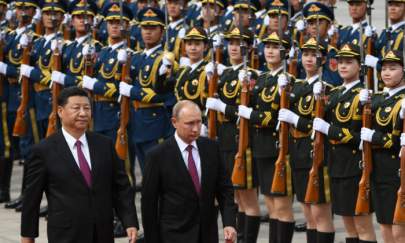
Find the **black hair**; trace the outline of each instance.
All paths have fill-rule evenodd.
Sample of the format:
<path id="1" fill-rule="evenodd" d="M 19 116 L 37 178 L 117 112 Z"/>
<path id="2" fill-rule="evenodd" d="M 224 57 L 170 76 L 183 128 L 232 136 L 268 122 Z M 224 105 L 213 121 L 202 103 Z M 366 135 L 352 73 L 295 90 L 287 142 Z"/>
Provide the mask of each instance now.
<path id="1" fill-rule="evenodd" d="M 67 103 L 69 98 L 75 96 L 86 97 L 90 99 L 88 96 L 87 92 L 82 88 L 80 88 L 76 86 L 71 86 L 73 87 L 64 88 L 59 95 L 57 100 L 58 106 L 65 106 Z"/>

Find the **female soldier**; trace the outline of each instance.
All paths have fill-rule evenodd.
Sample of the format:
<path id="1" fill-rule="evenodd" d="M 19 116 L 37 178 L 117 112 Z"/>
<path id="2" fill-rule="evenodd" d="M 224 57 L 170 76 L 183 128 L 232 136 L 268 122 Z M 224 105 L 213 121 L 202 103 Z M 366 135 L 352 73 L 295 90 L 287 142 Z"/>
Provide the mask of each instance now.
<path id="1" fill-rule="evenodd" d="M 388 92 L 377 94 L 372 97 L 372 107 L 373 115 L 372 128 L 370 129 L 363 127 L 361 130 L 361 140 L 371 142 L 373 146 L 373 173 L 371 177 L 371 183 L 372 195 L 378 223 L 380 224 L 382 236 L 385 243 L 395 243 L 404 242 L 405 238 L 405 225 L 393 225 L 393 219 L 398 189 L 400 184 L 400 180 L 398 176 L 398 170 L 400 166 L 400 160 L 398 154 L 400 147 L 400 142 L 399 135 L 402 129 L 402 122 L 399 122 L 398 115 L 401 108 L 401 101 L 405 96 L 405 85 L 403 73 L 403 57 L 402 52 L 394 51 L 389 51 L 382 60 L 382 64 L 381 77 Z M 368 100 L 370 93 L 366 90 L 361 90 L 360 95 L 360 101 L 364 102 Z"/>
<path id="2" fill-rule="evenodd" d="M 331 196 L 333 211 L 336 214 L 342 216 L 347 235 L 346 243 L 367 242 L 376 242 L 376 238 L 372 222 L 372 214 L 355 216 L 355 211 L 358 192 L 358 187 L 361 176 L 361 170 L 358 163 L 362 160 L 362 153 L 358 148 L 360 141 L 360 131 L 362 123 L 361 118 L 361 112 L 358 93 L 363 86 L 360 81 L 360 51 L 358 45 L 345 44 L 338 53 L 338 71 L 344 82 L 341 86 L 337 87 L 332 90 L 327 104 L 325 110 L 325 120 L 319 118 L 315 118 L 313 124 L 313 129 L 327 135 L 329 140 L 328 153 L 328 159 L 329 171 L 331 178 Z"/>
<path id="3" fill-rule="evenodd" d="M 227 171 L 232 175 L 237 147 L 236 138 L 238 131 L 237 125 L 238 115 L 238 106 L 240 103 L 242 83 L 247 75 L 251 88 L 253 83 L 257 78 L 257 74 L 255 70 L 249 68 L 248 70 L 244 69 L 244 56 L 250 53 L 253 42 L 253 34 L 248 30 L 235 27 L 230 32 L 225 35 L 226 40 L 228 40 L 228 56 L 232 66 L 224 70 L 218 84 L 218 92 L 219 98 L 208 98 L 206 104 L 206 108 L 218 111 L 218 138 L 221 150 Z M 236 188 L 236 199 L 239 206 L 238 225 L 238 232 L 244 232 L 244 236 L 237 237 L 244 237 L 244 243 L 255 243 L 260 225 L 260 211 L 257 196 L 257 177 L 255 167 L 255 163 L 246 163 L 246 186 L 241 188 Z M 245 159 L 251 162 L 252 157 Z"/>
<path id="4" fill-rule="evenodd" d="M 281 42 L 285 49 L 290 49 L 289 37 L 284 35 L 282 41 L 275 31 L 271 34 L 266 36 L 261 42 L 265 45 L 264 54 L 270 71 L 261 74 L 252 92 L 250 105 L 252 108 L 240 105 L 238 115 L 249 120 L 251 127 L 251 133 L 253 157 L 257 166 L 259 179 L 260 191 L 264 196 L 270 219 L 270 229 L 269 242 L 274 243 L 278 242 L 283 243 L 291 242 L 294 229 L 294 218 L 292 210 L 292 193 L 291 180 L 287 181 L 288 187 L 285 193 L 277 194 L 271 192 L 277 154 L 278 149 L 277 145 L 278 141 L 278 134 L 276 130 L 277 122 L 277 116 L 280 104 L 280 98 L 277 81 L 279 75 L 283 73 L 284 61 L 280 49 Z M 287 177 L 291 179 L 291 174 Z"/>
<path id="5" fill-rule="evenodd" d="M 311 154 L 313 148 L 311 142 L 312 122 L 315 105 L 315 98 L 312 92 L 315 85 L 319 79 L 320 71 L 320 65 L 325 62 L 327 51 L 327 44 L 322 40 L 318 43 L 315 38 L 311 38 L 301 47 L 302 55 L 302 64 L 306 74 L 306 80 L 297 80 L 293 86 L 290 101 L 290 109 L 280 109 L 278 120 L 289 123 L 293 125 L 290 139 L 289 140 L 289 149 L 294 189 L 296 193 L 297 199 L 301 203 L 305 217 L 307 221 L 307 243 L 319 242 L 326 243 L 334 241 L 334 229 L 331 212 L 329 188 L 329 180 L 327 172 L 327 166 L 324 160 L 319 171 L 319 201 L 312 204 L 306 204 L 305 199 L 309 176 L 309 172 L 312 165 L 312 159 Z M 280 87 L 284 87 L 287 83 L 285 76 L 280 76 L 278 82 Z M 331 87 L 325 83 L 318 82 L 317 90 L 322 89 L 325 85 L 327 89 Z"/>

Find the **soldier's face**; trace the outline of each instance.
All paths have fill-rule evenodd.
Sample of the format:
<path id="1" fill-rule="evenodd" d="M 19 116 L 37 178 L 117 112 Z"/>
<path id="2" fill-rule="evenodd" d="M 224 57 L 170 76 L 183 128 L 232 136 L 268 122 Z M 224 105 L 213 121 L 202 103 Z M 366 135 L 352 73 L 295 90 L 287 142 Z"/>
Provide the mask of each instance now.
<path id="1" fill-rule="evenodd" d="M 355 58 L 339 58 L 338 61 L 338 70 L 339 74 L 345 82 L 351 82 L 359 79 L 360 64 L 359 63 Z"/>
<path id="2" fill-rule="evenodd" d="M 86 16 L 83 14 L 79 14 L 81 15 L 73 15 L 72 20 L 72 24 L 74 28 L 77 32 L 86 32 L 86 26 L 85 21 L 86 23 Z M 93 16 L 91 15 L 87 15 L 87 19 L 88 23 L 89 24 L 93 23 Z"/>
<path id="3" fill-rule="evenodd" d="M 119 19 L 116 19 L 112 20 L 108 20 L 107 23 L 107 29 L 109 38 L 116 39 L 121 38 L 121 30 L 120 21 Z M 128 23 L 127 21 L 123 21 L 124 26 L 123 26 L 125 30 L 127 27 Z"/>
<path id="4" fill-rule="evenodd" d="M 250 23 L 249 17 L 250 15 L 250 10 L 248 9 L 235 9 L 233 13 L 235 26 L 239 26 L 240 24 L 240 23 L 245 27 L 249 27 Z"/>
<path id="5" fill-rule="evenodd" d="M 317 32 L 318 28 L 317 25 L 317 21 L 316 19 L 312 19 L 307 22 L 308 23 L 307 28 L 307 34 L 308 32 L 311 37 L 317 37 Z M 319 33 L 321 37 L 325 37 L 330 26 L 330 24 L 328 20 L 324 19 L 319 19 Z"/>
<path id="6" fill-rule="evenodd" d="M 384 83 L 385 87 L 390 88 L 394 88 L 398 86 L 403 83 L 403 67 L 399 63 L 393 62 L 384 62 L 382 66 L 381 76 Z"/>
<path id="7" fill-rule="evenodd" d="M 161 26 L 155 25 L 157 26 L 142 26 L 141 29 L 141 34 L 145 45 L 151 45 L 153 46 L 160 42 L 162 37 L 163 29 Z"/>
<path id="8" fill-rule="evenodd" d="M 56 28 L 59 26 L 63 18 L 63 14 L 61 12 L 57 11 L 46 11 L 42 13 L 42 19 L 44 27 L 47 28 L 51 29 Z"/>
<path id="9" fill-rule="evenodd" d="M 142 0 L 141 1 L 137 1 L 137 7 L 138 11 L 142 10 L 144 8 L 148 5 L 148 1 Z M 150 1 L 150 6 L 152 7 L 156 7 L 154 8 L 158 7 L 158 5 L 157 1 Z"/>
<path id="10" fill-rule="evenodd" d="M 277 14 L 276 14 L 269 15 L 270 18 L 268 30 L 269 33 L 276 32 L 278 32 L 279 28 L 279 18 Z M 287 26 L 287 16 L 283 15 L 282 14 L 281 21 L 281 28 L 282 30 L 286 30 Z"/>
<path id="11" fill-rule="evenodd" d="M 240 47 L 241 41 L 237 39 L 231 39 L 228 43 L 228 52 L 230 60 L 232 64 L 238 64 L 242 62 L 241 48 Z"/>
<path id="12" fill-rule="evenodd" d="M 183 0 L 168 0 L 167 3 L 167 11 L 169 16 L 176 19 L 180 17 L 183 9 Z"/>
<path id="13" fill-rule="evenodd" d="M 388 11 L 389 19 L 392 21 L 396 22 L 400 21 L 404 18 L 405 12 L 405 3 L 392 2 L 388 4 Z"/>
<path id="14" fill-rule="evenodd" d="M 363 18 L 366 15 L 367 5 L 365 2 L 352 2 L 350 3 L 349 4 L 349 13 L 352 18 L 355 19 Z"/>
<path id="15" fill-rule="evenodd" d="M 80 131 L 85 131 L 90 123 L 91 117 L 91 107 L 90 102 L 88 97 L 80 96 L 72 96 L 68 98 L 67 104 L 58 107 L 58 115 L 64 128 L 67 128 L 71 130 Z"/>
<path id="16" fill-rule="evenodd" d="M 268 64 L 277 66 L 281 63 L 280 52 L 280 48 L 278 44 L 268 43 L 265 46 L 264 53 L 266 61 Z"/>
<path id="17" fill-rule="evenodd" d="M 190 144 L 198 138 L 200 134 L 202 122 L 201 113 L 198 108 L 194 106 L 189 105 L 182 108 L 177 117 L 172 117 L 172 123 L 175 128 L 178 135 L 184 142 Z"/>
<path id="18" fill-rule="evenodd" d="M 202 18 L 206 21 L 214 21 L 215 19 L 215 17 L 219 16 L 220 12 L 221 12 L 221 8 L 217 5 L 212 3 L 206 3 L 202 5 Z"/>
<path id="19" fill-rule="evenodd" d="M 204 55 L 204 52 L 207 48 L 207 46 L 203 41 L 199 40 L 188 40 L 185 42 L 185 46 L 187 55 L 192 63 L 195 63 L 203 59 Z"/>
<path id="20" fill-rule="evenodd" d="M 18 22 L 26 24 L 26 23 L 30 23 L 35 13 L 35 8 L 33 7 L 21 6 L 16 8 L 16 14 L 18 21 Z"/>
<path id="21" fill-rule="evenodd" d="M 302 54 L 302 64 L 306 72 L 309 73 L 313 74 L 317 72 L 317 58 L 316 51 L 314 50 L 304 50 Z"/>

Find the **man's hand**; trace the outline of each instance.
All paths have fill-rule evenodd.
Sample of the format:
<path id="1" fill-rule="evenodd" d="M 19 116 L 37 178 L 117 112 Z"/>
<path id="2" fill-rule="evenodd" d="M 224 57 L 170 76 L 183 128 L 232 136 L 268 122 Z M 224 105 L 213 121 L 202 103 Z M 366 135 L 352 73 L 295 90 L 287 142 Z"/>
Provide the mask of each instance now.
<path id="1" fill-rule="evenodd" d="M 137 234 L 137 229 L 134 227 L 130 227 L 126 229 L 128 238 L 130 243 L 134 243 L 136 242 Z"/>
<path id="2" fill-rule="evenodd" d="M 21 243 L 35 243 L 35 239 L 30 238 L 26 237 L 21 237 Z"/>
<path id="3" fill-rule="evenodd" d="M 236 242 L 236 238 L 237 234 L 235 228 L 230 226 L 224 228 L 224 238 L 226 242 Z"/>

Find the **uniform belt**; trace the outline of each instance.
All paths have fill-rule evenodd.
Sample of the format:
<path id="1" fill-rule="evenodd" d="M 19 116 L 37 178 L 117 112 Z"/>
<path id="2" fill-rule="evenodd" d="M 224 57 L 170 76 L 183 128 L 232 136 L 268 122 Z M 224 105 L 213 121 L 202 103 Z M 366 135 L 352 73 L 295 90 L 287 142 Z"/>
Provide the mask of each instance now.
<path id="1" fill-rule="evenodd" d="M 43 85 L 39 83 L 34 83 L 33 87 L 34 87 L 35 92 L 37 92 L 37 93 L 45 90 L 49 90 L 50 88 L 47 86 Z"/>
<path id="2" fill-rule="evenodd" d="M 296 129 L 292 128 L 290 131 L 291 134 L 293 138 L 300 138 L 309 137 L 311 135 L 312 131 L 305 133 L 306 132 L 302 132 Z"/>
<path id="3" fill-rule="evenodd" d="M 115 102 L 116 100 L 115 98 L 111 97 L 106 97 L 102 95 L 94 95 L 94 98 L 93 98 L 95 102 Z"/>
<path id="4" fill-rule="evenodd" d="M 219 123 L 223 123 L 230 122 L 230 120 L 226 118 L 224 114 L 220 112 L 217 112 L 217 119 Z"/>
<path id="5" fill-rule="evenodd" d="M 164 105 L 164 103 L 146 103 L 137 101 L 133 101 L 133 106 L 135 110 L 140 109 L 148 108 L 163 107 Z"/>
<path id="6" fill-rule="evenodd" d="M 18 82 L 17 78 L 8 78 L 8 82 L 11 84 L 17 84 Z"/>

